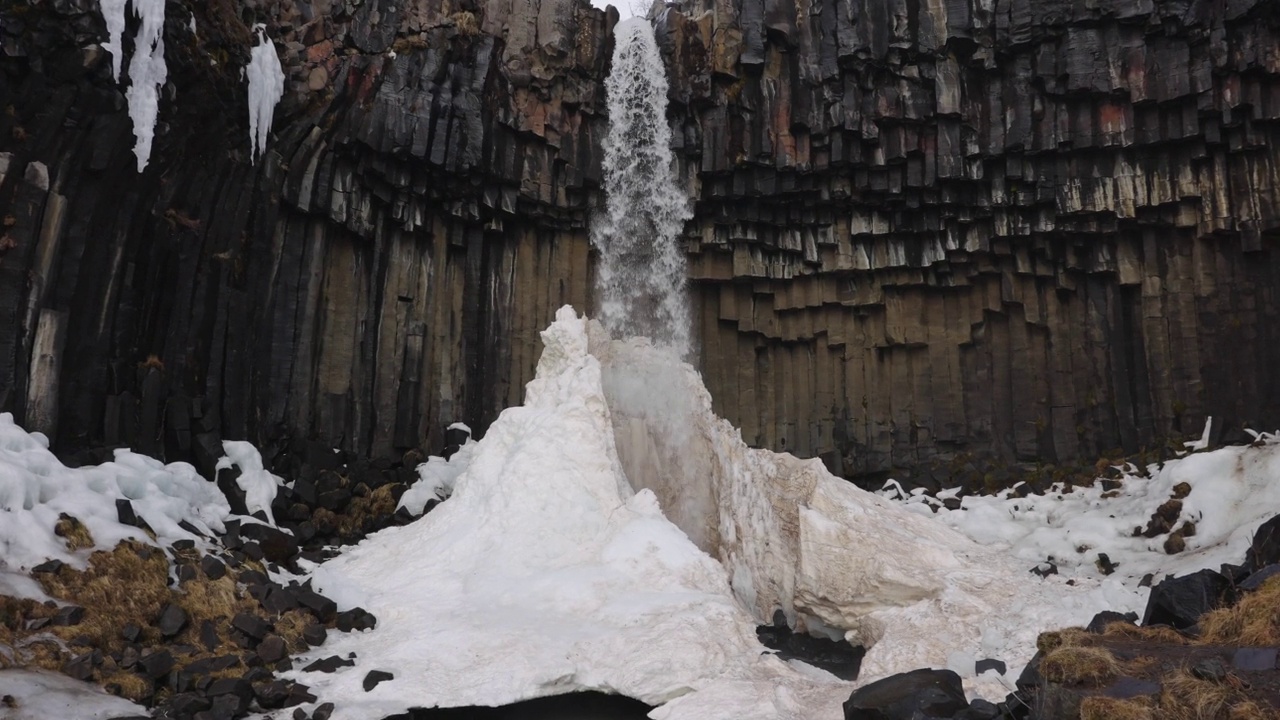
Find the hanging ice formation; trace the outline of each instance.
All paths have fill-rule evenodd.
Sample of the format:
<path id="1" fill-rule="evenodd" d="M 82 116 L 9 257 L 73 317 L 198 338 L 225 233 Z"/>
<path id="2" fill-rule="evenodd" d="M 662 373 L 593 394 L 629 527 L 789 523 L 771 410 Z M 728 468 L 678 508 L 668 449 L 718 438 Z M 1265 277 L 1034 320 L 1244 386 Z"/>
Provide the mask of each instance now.
<path id="1" fill-rule="evenodd" d="M 265 26 L 259 24 L 254 27 L 259 43 L 252 49 L 250 61 L 247 67 L 250 139 L 254 160 L 265 151 L 272 123 L 275 107 L 283 95 L 285 76 L 274 43 L 265 36 Z"/>
<path id="2" fill-rule="evenodd" d="M 597 280 L 600 319 L 615 336 L 647 336 L 675 350 L 682 358 L 688 354 L 690 343 L 690 314 L 686 289 L 686 260 L 678 241 L 685 221 L 691 216 L 690 206 L 674 175 L 666 113 L 668 84 L 652 30 L 645 19 L 635 18 L 617 24 L 611 74 L 605 82 L 610 124 L 603 146 L 606 212 L 594 220 L 592 241 L 600 253 Z"/>
<path id="3" fill-rule="evenodd" d="M 142 173 L 151 157 L 151 141 L 155 139 L 156 118 L 160 113 L 160 89 L 169 77 L 169 70 L 164 63 L 164 0 L 99 0 L 99 8 L 106 23 L 106 40 L 104 47 L 111 55 L 111 76 L 120 82 L 120 71 L 124 64 L 124 5 L 131 2 L 134 15 L 141 19 L 137 35 L 133 37 L 133 55 L 129 62 L 129 89 L 124 91 L 124 98 L 129 103 L 129 119 L 133 120 L 133 153 L 138 158 L 138 172 Z"/>
<path id="4" fill-rule="evenodd" d="M 148 165 L 158 113 L 159 90 L 167 80 L 167 68 L 165 63 L 163 35 L 165 19 L 165 0 L 100 0 L 100 7 L 108 32 L 108 39 L 104 46 L 111 55 L 114 78 L 120 82 L 123 63 L 122 35 L 125 28 L 125 12 L 126 2 L 130 3 L 135 14 L 141 21 L 134 39 L 134 49 L 128 69 L 130 86 L 125 93 L 136 142 L 134 150 L 139 173 Z"/>

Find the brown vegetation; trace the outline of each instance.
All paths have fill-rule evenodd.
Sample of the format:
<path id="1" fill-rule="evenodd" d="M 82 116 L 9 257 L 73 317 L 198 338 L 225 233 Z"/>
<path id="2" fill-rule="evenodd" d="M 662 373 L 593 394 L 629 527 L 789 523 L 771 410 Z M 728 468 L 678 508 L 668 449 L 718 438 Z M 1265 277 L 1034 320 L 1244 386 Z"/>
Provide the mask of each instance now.
<path id="1" fill-rule="evenodd" d="M 1150 706 L 1137 700 L 1118 699 L 1102 696 L 1092 696 L 1084 699 L 1081 704 L 1080 711 L 1080 720 L 1157 720 Z"/>
<path id="2" fill-rule="evenodd" d="M 1041 661 L 1039 669 L 1042 675 L 1049 681 L 1068 684 L 1093 683 L 1100 683 L 1119 675 L 1121 671 L 1120 664 L 1111 652 L 1103 648 L 1078 645 L 1065 645 L 1048 652 Z"/>
<path id="3" fill-rule="evenodd" d="M 169 599 L 168 578 L 168 563 L 163 552 L 134 541 L 123 541 L 109 552 L 99 551 L 90 555 L 88 568 L 82 572 L 65 565 L 55 574 L 42 574 L 36 577 L 48 595 L 85 607 L 85 620 L 79 625 L 52 629 L 54 633 L 65 639 L 86 635 L 93 645 L 107 651 L 119 650 L 124 644 L 119 630 L 129 623 L 147 629 Z"/>
<path id="4" fill-rule="evenodd" d="M 1256 590 L 1248 594 L 1233 606 L 1216 609 L 1202 616 L 1200 641 L 1205 644 L 1227 644 L 1247 646 L 1280 646 L 1280 577 L 1273 577 Z"/>
<path id="5" fill-rule="evenodd" d="M 59 516 L 54 528 L 55 535 L 62 537 L 67 548 L 72 552 L 82 549 L 91 547 L 95 544 L 92 535 L 84 525 L 77 519 L 64 513 Z"/>

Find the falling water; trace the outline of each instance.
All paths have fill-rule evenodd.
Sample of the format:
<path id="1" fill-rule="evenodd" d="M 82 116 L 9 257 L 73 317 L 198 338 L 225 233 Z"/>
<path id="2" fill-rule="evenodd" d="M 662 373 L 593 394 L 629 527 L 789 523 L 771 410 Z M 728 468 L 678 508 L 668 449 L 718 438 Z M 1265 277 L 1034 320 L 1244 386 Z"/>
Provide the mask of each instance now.
<path id="1" fill-rule="evenodd" d="M 674 175 L 666 114 L 668 85 L 651 27 L 640 17 L 616 25 L 612 71 L 606 83 L 610 128 L 603 145 L 607 211 L 595 220 L 592 240 L 600 252 L 597 279 L 601 322 L 617 337 L 644 335 L 671 348 L 683 358 L 690 350 L 690 316 L 686 288 L 686 259 L 677 239 L 692 210 Z"/>

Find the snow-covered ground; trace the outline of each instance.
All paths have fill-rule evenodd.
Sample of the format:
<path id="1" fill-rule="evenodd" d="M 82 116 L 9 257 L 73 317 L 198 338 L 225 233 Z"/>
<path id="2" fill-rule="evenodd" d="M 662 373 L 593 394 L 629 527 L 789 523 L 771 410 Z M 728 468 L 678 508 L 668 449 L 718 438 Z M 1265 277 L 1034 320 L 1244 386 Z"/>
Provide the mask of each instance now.
<path id="1" fill-rule="evenodd" d="M 320 699 L 337 704 L 333 718 L 377 718 L 415 706 L 492 705 L 578 690 L 614 691 L 656 705 L 655 718 L 836 718 L 853 685 L 810 667 L 778 660 L 757 643 L 753 627 L 780 607 L 797 625 L 869 645 L 860 682 L 921 666 L 952 667 L 973 693 L 1000 700 L 1032 652 L 1039 630 L 1087 622 L 1099 609 L 1142 611 L 1147 591 L 1137 584 L 1146 573 L 1181 573 L 1241 560 L 1256 525 L 1280 511 L 1280 443 L 1266 435 L 1256 445 L 1196 453 L 1166 464 L 1144 479 L 1131 467 L 1115 497 L 1103 498 L 1101 486 L 1032 497 L 966 497 L 957 511 L 923 496 L 865 492 L 827 473 L 820 462 L 748 448 L 732 426 L 713 415 L 708 394 L 693 369 L 643 340 L 616 341 L 566 307 L 543 335 L 545 350 L 523 406 L 504 410 L 480 441 L 470 441 L 448 461 L 432 457 L 403 501 L 416 509 L 432 497 L 452 497 L 416 523 L 382 531 L 310 572 L 315 586 L 344 607 L 362 606 L 379 618 L 375 630 L 332 634 L 314 657 L 355 654 L 356 664 L 331 674 L 294 672 Z M 225 500 L 186 464 L 167 465 L 123 451 L 103 466 L 68 470 L 49 453 L 46 441 L 0 417 L 0 593 L 40 596 L 25 572 L 49 557 L 81 565 L 88 550 L 71 553 L 51 531 L 61 511 L 79 517 L 102 547 L 142 533 L 116 522 L 115 499 L 127 498 L 163 540 L 190 536 L 177 521 L 218 531 L 230 514 Z M 1198 523 L 1182 555 L 1165 555 L 1161 540 L 1133 536 L 1182 481 L 1191 486 L 1179 519 Z M 226 452 L 247 473 L 243 489 L 268 491 L 276 482 L 248 447 L 234 444 Z M 973 662 L 989 656 L 1009 663 L 1008 674 L 974 677 Z M 361 682 L 370 670 L 388 670 L 396 677 L 365 693 Z M 1027 571 L 1051 557 L 1061 572 L 1043 580 Z M 1094 563 L 1102 551 L 1119 567 L 1105 578 Z"/>

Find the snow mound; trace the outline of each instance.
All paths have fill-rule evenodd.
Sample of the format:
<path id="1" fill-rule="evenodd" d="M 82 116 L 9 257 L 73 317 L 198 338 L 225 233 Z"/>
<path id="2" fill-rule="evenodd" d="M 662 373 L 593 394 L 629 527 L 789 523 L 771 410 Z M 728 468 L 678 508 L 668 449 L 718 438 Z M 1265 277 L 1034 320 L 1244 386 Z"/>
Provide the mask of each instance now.
<path id="1" fill-rule="evenodd" d="M 615 692 L 658 705 L 657 718 L 803 718 L 837 714 L 852 685 L 813 671 L 799 672 L 764 652 L 753 635 L 758 620 L 779 606 L 814 629 L 838 628 L 873 646 L 864 662 L 863 681 L 925 665 L 943 667 L 958 656 L 1001 656 L 1015 672 L 1033 650 L 1036 630 L 1085 621 L 1109 603 L 1101 583 L 1041 582 L 1001 551 L 983 548 L 954 530 L 831 476 L 820 463 L 748 448 L 730 424 L 715 417 L 698 374 L 676 357 L 643 341 L 613 341 L 566 306 L 543 334 L 545 349 L 523 406 L 503 411 L 483 439 L 441 464 L 456 478 L 452 499 L 410 526 L 384 530 L 318 569 L 312 579 L 320 592 L 360 603 L 380 619 L 376 630 L 333 637 L 318 653 L 358 656 L 357 666 L 306 680 L 322 699 L 338 703 L 337 719 L 388 715 L 412 707 L 490 705 L 579 690 Z M 364 694 L 360 680 L 372 669 L 392 670 L 397 677 Z"/>
<path id="2" fill-rule="evenodd" d="M 165 544 L 178 539 L 200 539 L 178 525 L 185 520 L 203 533 L 221 532 L 231 509 L 217 487 L 201 478 L 193 467 L 186 463 L 167 464 L 127 450 L 115 450 L 114 461 L 82 468 L 67 468 L 49 451 L 47 438 L 38 433 L 28 433 L 16 424 L 11 413 L 0 413 L 0 594 L 13 594 L 44 599 L 37 586 L 20 572 L 51 558 L 82 568 L 92 548 L 71 552 L 53 530 L 62 512 L 79 519 L 94 537 L 97 549 L 109 549 L 126 538 L 153 543 L 141 530 L 119 523 L 115 500 L 129 500 L 137 516 L 156 532 L 156 543 Z"/>
<path id="3" fill-rule="evenodd" d="M 108 694 L 96 686 L 54 672 L 6 669 L 0 671 L 0 687 L 5 695 L 13 696 L 13 707 L 5 709 L 0 717 L 10 720 L 48 720 L 52 718 L 74 718 L 78 720 L 100 720 L 128 716 L 147 716 L 147 708 L 124 699 Z"/>
<path id="4" fill-rule="evenodd" d="M 247 67 L 250 138 L 253 159 L 259 157 L 265 150 L 272 125 L 275 107 L 283 95 L 285 76 L 274 43 L 265 36 L 265 25 L 258 24 L 253 28 L 258 38 L 258 44 L 251 50 L 250 61 Z"/>

